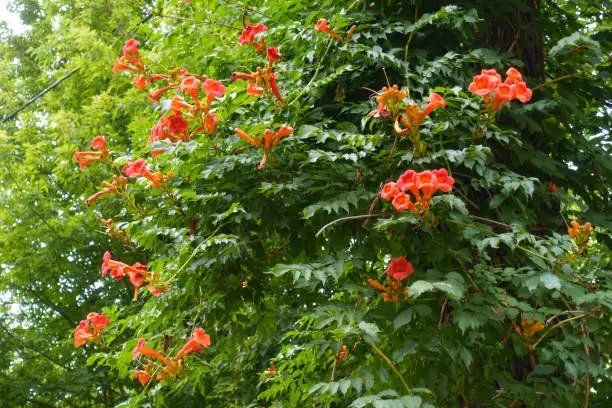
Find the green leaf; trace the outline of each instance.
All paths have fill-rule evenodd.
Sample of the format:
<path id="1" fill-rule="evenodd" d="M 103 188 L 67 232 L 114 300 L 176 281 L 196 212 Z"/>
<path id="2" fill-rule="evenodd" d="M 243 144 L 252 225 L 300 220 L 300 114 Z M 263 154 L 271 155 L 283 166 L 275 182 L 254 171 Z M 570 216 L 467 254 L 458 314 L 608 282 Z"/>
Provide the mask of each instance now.
<path id="1" fill-rule="evenodd" d="M 412 320 L 413 312 L 411 309 L 407 309 L 405 310 L 404 310 L 398 315 L 396 317 L 393 321 L 394 329 L 398 329 L 411 322 Z"/>

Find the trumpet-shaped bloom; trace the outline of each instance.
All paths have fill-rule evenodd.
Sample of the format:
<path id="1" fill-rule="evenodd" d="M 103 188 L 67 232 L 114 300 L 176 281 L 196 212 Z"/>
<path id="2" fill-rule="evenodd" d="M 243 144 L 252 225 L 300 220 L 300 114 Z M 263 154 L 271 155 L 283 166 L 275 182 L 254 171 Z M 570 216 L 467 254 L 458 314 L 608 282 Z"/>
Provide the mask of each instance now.
<path id="1" fill-rule="evenodd" d="M 200 81 L 196 76 L 188 76 L 183 79 L 179 87 L 179 90 L 188 93 L 192 98 L 196 104 L 199 103 L 198 88 Z"/>
<path id="2" fill-rule="evenodd" d="M 210 97 L 217 97 L 225 95 L 226 89 L 223 85 L 221 81 L 217 81 L 212 79 L 207 79 L 202 86 L 202 88 L 206 93 Z"/>
<path id="3" fill-rule="evenodd" d="M 101 269 L 102 278 L 109 274 L 116 280 L 120 280 L 127 275 L 134 288 L 134 301 L 137 297 L 139 288 L 145 284 L 148 284 L 148 290 L 155 296 L 160 296 L 163 292 L 167 291 L 171 288 L 163 282 L 156 273 L 149 271 L 147 266 L 136 262 L 131 266 L 119 261 L 113 260 L 109 251 L 106 251 L 103 258 L 103 263 Z"/>
<path id="4" fill-rule="evenodd" d="M 121 195 L 122 190 L 124 189 L 127 184 L 127 179 L 126 177 L 114 175 L 112 184 L 106 181 L 101 181 L 104 188 L 91 196 L 86 200 L 87 205 L 91 206 L 92 202 L 101 196 L 106 194 Z"/>
<path id="5" fill-rule="evenodd" d="M 398 258 L 393 258 L 388 266 L 386 270 L 386 274 L 390 276 L 399 281 L 403 280 L 410 276 L 414 272 L 413 267 L 411 263 L 407 261 L 405 257 Z"/>
<path id="6" fill-rule="evenodd" d="M 154 358 L 160 361 L 164 365 L 160 370 L 164 373 L 156 375 L 156 380 L 163 380 L 167 375 L 175 377 L 181 374 L 184 370 L 184 357 L 192 353 L 208 348 L 211 344 L 210 336 L 201 328 L 195 328 L 191 337 L 186 342 L 183 348 L 173 357 L 169 357 L 165 356 L 153 349 L 146 346 L 146 339 L 140 338 L 137 346 L 133 352 L 133 359 L 136 360 L 142 355 Z M 134 378 L 138 379 L 143 386 L 152 378 L 157 369 L 153 360 L 149 360 L 147 364 L 143 366 L 143 370 L 136 370 L 134 373 Z"/>
<path id="7" fill-rule="evenodd" d="M 268 47 L 267 50 L 267 55 L 270 66 L 271 65 L 275 62 L 279 60 L 280 60 L 281 56 L 276 47 Z"/>
<path id="8" fill-rule="evenodd" d="M 237 136 L 247 141 L 256 147 L 263 149 L 263 156 L 258 168 L 261 169 L 266 165 L 268 155 L 273 147 L 275 147 L 281 139 L 294 133 L 294 129 L 283 124 L 276 133 L 269 129 L 266 130 L 261 138 L 251 136 L 241 129 L 237 128 L 234 130 Z"/>
<path id="9" fill-rule="evenodd" d="M 455 181 L 448 173 L 446 169 L 431 170 L 433 171 L 426 170 L 422 172 L 418 173 L 413 170 L 408 170 L 401 175 L 395 183 L 386 183 L 381 194 L 381 199 L 388 201 L 392 200 L 393 207 L 398 211 L 409 210 L 418 215 L 422 216 L 426 214 L 428 210 L 430 201 L 433 195 L 436 191 L 450 192 Z M 414 196 L 416 201 L 412 202 L 408 192 Z"/>
<path id="10" fill-rule="evenodd" d="M 157 172 L 153 173 L 148 170 L 146 166 L 146 162 L 144 159 L 140 159 L 133 162 L 129 161 L 129 160 L 122 170 L 122 172 L 131 178 L 144 177 L 151 181 L 150 187 L 155 188 L 159 188 L 172 177 L 170 172 L 165 177 L 161 172 Z"/>
<path id="11" fill-rule="evenodd" d="M 512 67 L 506 71 L 507 78 L 502 82 L 501 76 L 494 69 L 482 70 L 480 75 L 474 76 L 471 84 L 470 82 L 468 90 L 477 95 L 483 96 L 485 109 L 492 117 L 508 102 L 512 100 L 517 99 L 523 103 L 528 102 L 532 96 L 532 90 L 528 88 L 524 81 L 521 73 L 516 68 Z"/>
<path id="12" fill-rule="evenodd" d="M 323 18 L 320 18 L 315 25 L 315 29 L 318 33 L 318 31 L 323 31 L 325 32 L 330 29 L 327 23 L 327 20 Z"/>
<path id="13" fill-rule="evenodd" d="M 262 23 L 256 24 L 258 25 L 249 24 L 244 28 L 239 39 L 239 43 L 243 45 L 248 44 L 254 42 L 255 36 L 269 29 Z"/>
<path id="14" fill-rule="evenodd" d="M 504 83 L 509 84 L 513 84 L 523 82 L 522 74 L 515 68 L 511 66 L 506 72 L 507 77 Z"/>
<path id="15" fill-rule="evenodd" d="M 488 95 L 493 92 L 497 84 L 495 77 L 488 75 L 477 75 L 473 77 L 473 81 L 469 85 L 468 90 L 473 93 L 482 96 Z"/>
<path id="16" fill-rule="evenodd" d="M 401 192 L 400 191 L 397 187 L 395 182 L 389 182 L 384 185 L 381 193 L 381 197 L 382 199 L 387 201 L 392 199 L 397 195 Z"/>
<path id="17" fill-rule="evenodd" d="M 141 89 L 145 88 L 148 84 L 148 82 L 145 76 L 144 75 L 140 75 L 136 77 L 132 80 L 132 81 L 136 87 L 136 88 Z"/>
<path id="18" fill-rule="evenodd" d="M 79 168 L 83 170 L 87 164 L 97 161 L 101 160 L 109 156 L 111 153 L 105 145 L 105 138 L 102 136 L 96 136 L 91 143 L 91 148 L 98 151 L 93 151 L 75 152 L 74 155 L 75 158 L 79 164 Z"/>
<path id="19" fill-rule="evenodd" d="M 109 318 L 105 315 L 92 312 L 87 315 L 86 320 L 81 320 L 75 329 L 74 338 L 74 346 L 79 347 L 88 341 L 97 342 L 101 336 L 104 328 L 107 327 L 110 322 Z"/>

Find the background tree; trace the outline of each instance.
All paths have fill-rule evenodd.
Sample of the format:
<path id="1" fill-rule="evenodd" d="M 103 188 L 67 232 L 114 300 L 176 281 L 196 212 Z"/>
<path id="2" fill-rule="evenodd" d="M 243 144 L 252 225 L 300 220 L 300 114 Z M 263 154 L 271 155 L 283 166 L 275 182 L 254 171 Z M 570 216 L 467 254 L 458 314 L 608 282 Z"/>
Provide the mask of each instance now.
<path id="1" fill-rule="evenodd" d="M 0 104 L 5 117 L 62 76 L 76 69 L 75 73 L 12 120 L 3 121 L 0 137 L 0 202 L 1 344 L 5 350 L 0 384 L 1 406 L 236 406 L 443 406 L 608 406 L 610 398 L 610 235 L 610 66 L 609 7 L 593 1 L 420 2 L 416 1 L 254 1 L 247 4 L 221 1 L 74 2 L 54 1 L 13 1 L 29 30 L 19 35 L 2 30 Z M 200 134 L 185 142 L 146 141 L 176 94 L 191 102 L 186 93 L 172 88 L 154 105 L 146 93 L 161 88 L 163 80 L 137 90 L 131 72 L 110 72 L 129 38 L 135 38 L 147 69 L 146 78 L 178 68 L 222 82 L 227 91 L 211 105 L 220 118 L 212 135 Z M 456 182 L 449 193 L 436 193 L 425 219 L 407 211 L 397 212 L 379 196 L 383 185 L 410 169 L 418 171 L 447 168 Z M 408 94 L 401 104 L 423 104 L 432 91 L 444 96 L 447 108 L 434 111 L 419 128 L 425 152 L 415 150 L 408 137 L 396 137 L 393 120 L 367 115 L 376 107 L 375 94 L 395 83 Z M 467 92 L 468 85 L 482 69 L 494 68 L 503 74 L 511 65 L 520 69 L 534 93 L 530 103 L 509 102 L 491 123 L 482 115 L 482 98 Z M 182 374 L 142 385 L 132 376 L 148 359 L 132 360 L 139 339 L 168 356 L 174 355 L 197 326 L 205 329 L 213 343 L 205 351 L 186 357 Z M 254 38 L 279 49 L 281 60 L 273 63 L 282 101 L 271 92 L 256 98 L 246 93 L 247 81 L 229 79 L 235 71 L 248 74 L 267 62 L 251 45 L 238 43 L 245 24 L 263 22 L 269 29 Z M 131 283 L 99 277 L 103 256 L 107 249 L 118 262 L 146 264 L 172 288 L 157 298 L 143 290 L 134 302 Z M 89 209 L 84 202 L 129 161 L 146 157 L 148 167 L 173 176 L 160 190 L 143 179 L 129 179 L 127 196 L 101 196 Z M 402 281 L 409 293 L 399 304 L 385 301 L 368 279 L 384 284 L 390 259 L 402 257 L 413 263 L 414 273 Z M 89 312 L 102 312 L 112 320 L 99 343 L 73 347 L 74 328 Z M 236 136 L 235 127 L 257 138 L 286 124 L 295 130 L 267 152 L 267 164 L 259 170 L 263 150 Z M 96 135 L 104 135 L 112 157 L 80 170 L 71 155 L 85 150 Z M 567 234 L 570 219 L 596 227 L 588 245 L 578 249 Z M 322 17 L 342 41 L 313 28 Z M 113 219 L 117 232 L 108 236 L 100 219 Z M 152 160 L 151 151 L 161 148 L 166 151 Z"/>

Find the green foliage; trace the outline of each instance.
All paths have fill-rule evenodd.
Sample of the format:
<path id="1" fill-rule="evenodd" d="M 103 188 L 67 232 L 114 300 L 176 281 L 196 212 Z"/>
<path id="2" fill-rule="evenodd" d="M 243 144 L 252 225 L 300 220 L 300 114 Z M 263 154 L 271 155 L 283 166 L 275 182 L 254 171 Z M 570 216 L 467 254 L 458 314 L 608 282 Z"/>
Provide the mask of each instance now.
<path id="1" fill-rule="evenodd" d="M 17 1 L 13 4 L 30 28 L 20 36 L 0 28 L 0 107 L 6 116 L 73 68 L 79 71 L 1 127 L 0 164 L 4 178 L 0 190 L 0 341 L 5 357 L 0 364 L 0 406 L 109 407 L 168 406 L 267 407 L 520 407 L 609 406 L 612 392 L 610 348 L 612 297 L 612 228 L 610 138 L 610 6 L 592 1 L 429 2 L 393 0 L 359 1 L 253 1 L 248 4 L 213 0 L 125 2 Z M 224 82 L 227 93 L 212 104 L 220 117 L 213 135 L 200 134 L 185 142 L 146 141 L 178 90 L 172 88 L 156 106 L 145 95 L 164 81 L 135 90 L 132 72 L 110 72 L 126 40 L 136 38 L 150 74 L 178 68 Z M 422 105 L 432 91 L 444 96 L 446 107 L 427 116 L 419 130 L 426 154 L 418 154 L 407 137 L 395 137 L 392 120 L 367 115 L 376 106 L 372 93 L 395 83 L 410 93 L 404 102 Z M 382 186 L 411 168 L 417 171 L 446 168 L 456 181 L 451 191 L 434 195 L 427 216 L 396 210 L 379 197 Z M 482 99 L 466 90 L 473 76 L 490 67 L 504 73 L 511 65 L 520 68 L 534 93 L 530 103 L 509 102 L 492 122 L 483 117 Z M 267 44 L 278 48 L 283 58 L 273 65 L 284 104 L 272 98 L 247 96 L 245 80 L 229 81 L 232 72 L 251 72 L 266 62 L 250 45 L 238 45 L 242 21 L 270 27 L 263 35 Z M 182 373 L 142 386 L 132 375 L 143 365 L 132 356 L 140 338 L 165 355 L 174 356 L 198 326 L 211 336 L 211 347 L 185 357 Z M 143 287 L 135 302 L 130 282 L 99 277 L 103 254 L 108 250 L 120 262 L 147 264 L 171 289 L 156 298 Z M 129 179 L 126 196 L 104 195 L 87 208 L 84 202 L 129 161 L 143 158 L 151 170 L 173 175 L 161 190 L 143 178 Z M 406 256 L 415 272 L 402 282 L 407 291 L 400 303 L 386 302 L 367 279 L 383 283 L 390 260 Z M 73 348 L 74 327 L 90 312 L 105 313 L 111 321 L 99 342 Z M 296 130 L 271 150 L 265 167 L 258 169 L 263 151 L 235 135 L 235 127 L 257 137 L 286 124 Z M 113 156 L 80 170 L 71 156 L 102 134 Z M 583 253 L 567 234 L 570 219 L 592 223 L 595 229 Z M 321 17 L 342 37 L 356 24 L 352 38 L 341 42 L 313 28 Z M 112 219 L 119 235 L 108 236 L 99 218 Z M 530 323 L 542 323 L 542 329 L 525 335 Z M 150 152 L 160 147 L 166 151 L 153 160 Z"/>

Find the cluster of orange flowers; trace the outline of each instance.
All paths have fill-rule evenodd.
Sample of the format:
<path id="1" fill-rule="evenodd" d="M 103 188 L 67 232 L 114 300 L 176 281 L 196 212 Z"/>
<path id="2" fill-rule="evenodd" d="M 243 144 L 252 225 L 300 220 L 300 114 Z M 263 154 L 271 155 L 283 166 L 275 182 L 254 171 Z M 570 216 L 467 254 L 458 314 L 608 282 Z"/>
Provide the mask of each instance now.
<path id="1" fill-rule="evenodd" d="M 278 374 L 278 371 L 274 361 L 270 361 L 269 366 L 270 366 L 269 369 L 265 370 L 264 373 L 266 375 L 270 376 L 274 376 Z"/>
<path id="2" fill-rule="evenodd" d="M 123 55 L 115 61 L 115 64 L 112 71 L 115 74 L 121 71 L 135 71 L 138 75 L 133 80 L 133 82 L 137 88 L 141 89 L 145 88 L 148 84 L 146 73 L 146 68 L 139 53 L 137 40 L 132 38 L 126 42 L 123 48 Z"/>
<path id="3" fill-rule="evenodd" d="M 121 71 L 137 71 L 138 75 L 133 81 L 137 88 L 142 89 L 154 82 L 162 80 L 167 84 L 156 90 L 149 91 L 148 97 L 158 105 L 162 96 L 170 90 L 175 89 L 188 95 L 192 98 L 193 103 L 186 102 L 183 97 L 176 95 L 172 100 L 170 109 L 162 115 L 159 121 L 151 130 L 151 135 L 148 140 L 149 143 L 165 139 L 173 142 L 190 140 L 193 136 L 205 131 L 209 134 L 213 134 L 218 118 L 217 113 L 211 111 L 211 105 L 214 99 L 225 95 L 225 88 L 221 82 L 206 77 L 193 74 L 184 69 L 169 70 L 167 74 L 147 74 L 146 68 L 137 48 L 138 42 L 134 39 L 129 39 L 124 48 L 124 55 L 116 61 L 113 73 Z M 199 93 L 200 89 L 206 94 L 206 103 L 201 103 Z M 190 132 L 188 118 L 196 122 L 195 126 Z M 125 65 L 126 60 L 131 65 Z"/>
<path id="4" fill-rule="evenodd" d="M 447 170 L 443 168 L 431 171 L 428 170 L 418 173 L 413 170 L 408 170 L 400 176 L 397 182 L 390 182 L 385 184 L 381 193 L 381 198 L 387 201 L 391 201 L 394 208 L 398 211 L 409 210 L 418 215 L 423 216 L 428 212 L 430 201 L 434 193 L 438 191 L 450 192 L 454 183 L 454 179 L 448 175 Z M 407 191 L 414 195 L 416 201 L 413 203 Z"/>
<path id="5" fill-rule="evenodd" d="M 521 322 L 521 328 L 515 325 L 514 328 L 519 335 L 524 340 L 529 343 L 531 338 L 537 333 L 545 329 L 545 325 L 542 323 L 536 320 L 532 322 L 522 317 Z"/>
<path id="6" fill-rule="evenodd" d="M 249 135 L 241 129 L 237 128 L 234 130 L 237 136 L 249 142 L 254 146 L 262 149 L 263 153 L 263 156 L 258 168 L 261 169 L 265 166 L 272 148 L 275 147 L 282 138 L 293 134 L 293 128 L 283 125 L 279 129 L 275 134 L 271 129 L 266 129 L 263 136 L 259 138 L 255 137 Z"/>
<path id="7" fill-rule="evenodd" d="M 100 339 L 103 330 L 110 322 L 109 318 L 105 315 L 92 312 L 87 315 L 86 320 L 81 320 L 75 329 L 74 338 L 74 346 L 79 347 L 88 341 L 96 342 Z"/>
<path id="8" fill-rule="evenodd" d="M 133 162 L 129 161 L 129 160 L 122 170 L 122 172 L 131 178 L 144 177 L 151 181 L 150 187 L 155 188 L 159 188 L 171 179 L 172 173 L 170 172 L 165 175 L 163 175 L 160 171 L 153 173 L 147 169 L 146 165 L 146 161 L 144 159 L 140 159 Z"/>
<path id="9" fill-rule="evenodd" d="M 131 266 L 121 262 L 112 259 L 109 251 L 106 251 L 104 255 L 101 270 L 102 278 L 109 274 L 116 280 L 120 280 L 126 275 L 128 275 L 131 283 L 134 287 L 134 295 L 133 300 L 137 299 L 139 288 L 147 283 L 147 289 L 155 296 L 159 296 L 164 292 L 170 290 L 170 287 L 162 281 L 156 273 L 148 270 L 148 266 L 136 263 Z"/>
<path id="10" fill-rule="evenodd" d="M 469 85 L 468 90 L 477 95 L 483 96 L 486 111 L 494 115 L 508 102 L 512 100 L 517 99 L 524 103 L 528 102 L 532 96 L 532 90 L 528 88 L 522 77 L 522 75 L 516 68 L 510 67 L 506 73 L 507 77 L 502 83 L 502 76 L 494 69 L 483 69 L 480 75 L 473 76 L 473 80 Z"/>
<path id="11" fill-rule="evenodd" d="M 388 302 L 399 303 L 408 296 L 408 287 L 403 285 L 403 280 L 413 274 L 414 270 L 412 265 L 405 257 L 393 258 L 387 268 L 386 273 L 388 276 L 386 280 L 386 285 L 381 284 L 375 280 L 370 278 L 368 280 L 368 284 L 374 288 L 380 290 L 382 293 L 383 302 Z"/>
<path id="12" fill-rule="evenodd" d="M 418 109 L 418 105 L 415 104 L 407 105 L 405 109 L 405 113 L 406 117 L 402 114 L 397 115 L 394 126 L 396 132 L 401 135 L 416 135 L 420 126 L 428 115 L 436 109 L 440 107 L 444 108 L 446 105 L 443 97 L 436 93 L 431 93 L 429 96 L 429 102 L 422 111 Z M 405 127 L 401 128 L 400 123 Z"/>
<path id="13" fill-rule="evenodd" d="M 80 169 L 83 170 L 87 164 L 104 159 L 113 154 L 107 148 L 105 144 L 105 140 L 104 136 L 95 136 L 91 143 L 91 148 L 98 151 L 91 151 L 75 152 L 74 155 L 75 158 L 79 164 Z"/>
<path id="14" fill-rule="evenodd" d="M 109 194 L 114 195 L 123 195 L 124 191 L 125 193 L 128 179 L 126 177 L 114 175 L 112 183 L 105 181 L 101 181 L 104 188 L 94 194 L 86 199 L 87 206 L 91 206 L 92 202 L 98 198 L 103 195 Z"/>
<path id="15" fill-rule="evenodd" d="M 399 135 L 408 137 L 414 145 L 415 152 L 422 155 L 426 149 L 426 145 L 420 142 L 419 128 L 429 114 L 440 107 L 444 108 L 446 105 L 444 98 L 440 95 L 432 92 L 429 96 L 429 102 L 422 111 L 417 104 L 404 104 L 403 100 L 407 97 L 407 93 L 401 89 L 396 84 L 391 87 L 384 87 L 380 92 L 376 94 L 377 108 L 370 112 L 369 116 L 388 118 L 394 119 L 394 130 Z"/>
<path id="16" fill-rule="evenodd" d="M 588 222 L 581 226 L 577 221 L 573 220 L 570 223 L 571 226 L 568 229 L 568 233 L 574 242 L 578 249 L 578 253 L 581 253 L 585 251 L 591 234 L 593 230 L 592 224 Z"/>
<path id="17" fill-rule="evenodd" d="M 149 359 L 147 364 L 143 365 L 143 370 L 134 370 L 134 376 L 142 385 L 146 385 L 152 377 L 159 381 L 163 380 L 167 376 L 176 377 L 181 375 L 184 369 L 184 357 L 190 354 L 204 349 L 209 347 L 211 343 L 210 336 L 205 333 L 204 329 L 200 328 L 195 328 L 193 334 L 187 341 L 183 348 L 173 357 L 167 357 L 153 349 L 146 347 L 146 340 L 143 338 L 139 339 L 138 344 L 133 353 L 133 359 L 135 360 L 142 355 L 152 357 L 159 360 L 164 366 L 161 369 L 156 366 L 153 360 Z"/>
<path id="18" fill-rule="evenodd" d="M 342 43 L 348 41 L 351 37 L 357 27 L 356 25 L 352 25 L 347 33 L 347 35 L 343 38 L 329 27 L 326 19 L 322 18 L 317 21 L 315 25 L 315 31 L 319 32 L 319 31 L 327 33 L 335 39 Z"/>
<path id="19" fill-rule="evenodd" d="M 264 93 L 268 93 L 275 97 L 279 102 L 282 107 L 284 104 L 283 98 L 278 87 L 276 79 L 278 74 L 273 71 L 273 64 L 282 58 L 276 47 L 267 47 L 264 38 L 260 34 L 269 29 L 262 23 L 256 25 L 249 24 L 245 27 L 240 37 L 239 41 L 241 45 L 250 44 L 254 46 L 257 53 L 264 54 L 267 56 L 268 63 L 265 68 L 257 67 L 256 71 L 251 73 L 237 72 L 233 72 L 230 79 L 233 83 L 237 80 L 245 80 L 248 82 L 247 89 L 247 94 L 256 97 Z M 260 40 L 255 40 L 258 35 Z"/>

